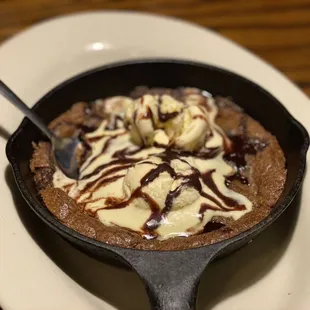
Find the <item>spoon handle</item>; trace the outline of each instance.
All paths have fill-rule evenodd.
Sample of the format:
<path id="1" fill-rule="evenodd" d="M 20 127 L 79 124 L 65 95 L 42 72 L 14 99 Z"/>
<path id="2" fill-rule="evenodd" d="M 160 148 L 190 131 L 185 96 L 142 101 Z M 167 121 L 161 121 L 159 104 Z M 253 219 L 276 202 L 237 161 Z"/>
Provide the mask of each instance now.
<path id="1" fill-rule="evenodd" d="M 53 134 L 38 116 L 30 109 L 28 107 L 13 91 L 0 80 L 0 94 L 1 94 L 6 98 L 14 105 L 43 132 L 49 139 L 53 139 Z"/>

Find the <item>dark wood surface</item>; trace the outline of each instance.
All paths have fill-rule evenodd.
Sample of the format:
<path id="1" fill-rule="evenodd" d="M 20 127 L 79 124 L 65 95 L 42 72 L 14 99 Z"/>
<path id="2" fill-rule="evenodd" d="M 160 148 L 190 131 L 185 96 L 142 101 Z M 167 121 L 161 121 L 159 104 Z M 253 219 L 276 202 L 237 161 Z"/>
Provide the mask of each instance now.
<path id="1" fill-rule="evenodd" d="M 239 43 L 268 61 L 294 81 L 310 96 L 310 0 L 0 0 L 0 42 L 8 38 L 26 27 L 50 17 L 73 12 L 79 12 L 88 10 L 109 9 L 136 10 L 155 13 L 182 18 L 210 28 Z"/>

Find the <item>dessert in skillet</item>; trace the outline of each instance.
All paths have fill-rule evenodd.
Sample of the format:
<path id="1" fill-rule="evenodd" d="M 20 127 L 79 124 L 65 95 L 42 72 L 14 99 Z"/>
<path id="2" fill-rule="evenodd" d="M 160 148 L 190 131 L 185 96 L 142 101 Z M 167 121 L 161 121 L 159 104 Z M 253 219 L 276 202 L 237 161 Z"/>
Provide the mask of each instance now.
<path id="1" fill-rule="evenodd" d="M 129 97 L 116 96 L 89 103 L 80 102 L 50 123 L 50 128 L 60 137 L 79 135 L 81 142 L 79 152 L 80 174 L 79 180 L 69 179 L 56 167 L 52 157 L 51 146 L 47 141 L 36 144 L 30 165 L 41 196 L 47 208 L 62 223 L 84 235 L 114 245 L 144 249 L 165 250 L 190 248 L 213 243 L 233 236 L 255 225 L 268 215 L 283 190 L 286 175 L 284 155 L 276 139 L 260 125 L 229 99 L 218 97 L 214 98 L 207 92 L 192 88 L 164 89 L 150 89 L 138 86 Z"/>

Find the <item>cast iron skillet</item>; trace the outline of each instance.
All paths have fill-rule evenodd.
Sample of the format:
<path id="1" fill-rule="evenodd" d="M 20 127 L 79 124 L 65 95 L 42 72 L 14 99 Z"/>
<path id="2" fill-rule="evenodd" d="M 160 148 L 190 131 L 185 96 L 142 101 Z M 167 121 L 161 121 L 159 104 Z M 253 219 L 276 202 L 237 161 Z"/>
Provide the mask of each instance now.
<path id="1" fill-rule="evenodd" d="M 95 69 L 79 75 L 59 85 L 42 98 L 33 108 L 43 119 L 47 123 L 69 108 L 74 102 L 83 100 L 90 101 L 102 97 L 129 93 L 135 86 L 142 85 L 173 88 L 181 86 L 190 86 L 204 89 L 215 95 L 231 96 L 246 112 L 260 122 L 268 130 L 277 137 L 286 157 L 288 174 L 284 190 L 277 204 L 267 218 L 252 228 L 233 238 L 211 245 L 198 248 L 179 251 L 147 251 L 115 247 L 86 237 L 68 228 L 56 220 L 43 204 L 39 198 L 29 167 L 29 162 L 33 150 L 30 142 L 45 139 L 37 128 L 25 118 L 8 142 L 6 150 L 19 189 L 32 210 L 48 225 L 63 237 L 81 250 L 99 259 L 107 259 L 124 262 L 139 274 L 146 287 L 152 309 L 179 310 L 195 309 L 195 304 L 197 288 L 201 276 L 207 265 L 216 257 L 225 255 L 246 244 L 275 220 L 283 213 L 294 198 L 301 186 L 305 169 L 306 155 L 309 144 L 308 134 L 303 126 L 293 118 L 283 106 L 271 95 L 254 83 L 242 77 L 222 69 L 199 63 L 171 60 L 143 60 L 115 64 Z"/>

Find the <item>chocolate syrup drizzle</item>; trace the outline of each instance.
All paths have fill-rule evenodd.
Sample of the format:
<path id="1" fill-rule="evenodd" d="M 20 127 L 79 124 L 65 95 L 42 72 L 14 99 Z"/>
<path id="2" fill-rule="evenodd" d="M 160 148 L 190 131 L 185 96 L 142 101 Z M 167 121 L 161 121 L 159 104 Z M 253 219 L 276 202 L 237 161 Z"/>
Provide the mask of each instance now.
<path id="1" fill-rule="evenodd" d="M 247 167 L 247 161 L 246 159 L 247 155 L 255 155 L 266 147 L 267 143 L 256 138 L 252 138 L 248 136 L 247 123 L 247 116 L 243 116 L 240 123 L 239 128 L 239 134 L 228 133 L 228 137 L 232 143 L 228 148 L 226 145 L 224 158 L 229 164 L 233 165 L 235 170 L 235 174 L 227 177 L 225 182 L 228 188 L 233 180 L 239 180 L 243 184 L 249 184 L 248 179 L 244 176 L 244 172 Z"/>
<path id="2" fill-rule="evenodd" d="M 212 175 L 215 171 L 214 169 L 201 174 L 196 168 L 192 167 L 192 173 L 189 175 L 182 175 L 174 171 L 170 164 L 172 160 L 179 160 L 188 164 L 185 158 L 190 156 L 205 159 L 211 159 L 217 157 L 223 148 L 204 148 L 196 153 L 179 150 L 175 150 L 170 147 L 165 147 L 164 152 L 153 155 L 161 158 L 162 163 L 155 165 L 154 163 L 145 161 L 140 164 L 150 163 L 156 166 L 140 180 L 140 186 L 134 190 L 129 199 L 123 200 L 113 197 L 99 199 L 105 199 L 105 206 L 101 208 L 106 210 L 126 208 L 133 200 L 140 198 L 144 200 L 148 205 L 151 211 L 151 214 L 142 227 L 145 238 L 150 239 L 158 237 L 155 231 L 158 228 L 162 220 L 168 215 L 172 208 L 175 200 L 181 195 L 183 189 L 187 187 L 194 188 L 201 196 L 206 198 L 211 201 L 214 205 L 202 203 L 200 207 L 198 217 L 202 223 L 206 210 L 223 211 L 246 210 L 245 206 L 240 204 L 235 200 L 222 194 L 213 180 Z M 233 180 L 238 180 L 244 184 L 248 184 L 248 179 L 242 174 L 247 167 L 246 155 L 254 155 L 265 148 L 267 144 L 262 141 L 248 137 L 247 130 L 247 121 L 245 117 L 241 120 L 238 134 L 228 132 L 229 142 L 223 133 L 222 135 L 224 143 L 224 158 L 229 164 L 233 165 L 236 171 L 234 175 L 226 177 L 226 184 L 228 188 Z M 103 164 L 98 167 L 93 171 L 83 176 L 81 180 L 88 179 L 99 174 L 98 178 L 88 183 L 80 193 L 77 199 L 88 192 L 91 191 L 84 203 L 93 202 L 93 192 L 100 188 L 125 176 L 125 174 L 115 175 L 111 175 L 132 167 L 142 159 L 129 158 L 141 151 L 142 147 L 138 147 L 134 149 L 128 147 L 117 151 L 112 156 L 113 160 L 109 163 Z M 143 192 L 143 188 L 156 179 L 160 174 L 165 172 L 168 173 L 174 180 L 179 179 L 183 180 L 181 184 L 173 190 L 170 190 L 166 197 L 164 208 L 162 210 L 157 202 L 151 197 L 147 193 Z M 84 150 L 82 157 L 84 161 L 91 151 L 90 143 L 93 143 L 103 138 L 103 135 L 86 139 L 81 135 L 81 140 Z M 106 152 L 112 141 L 121 134 L 117 134 L 109 137 L 104 144 L 101 152 L 98 156 L 93 158 L 83 169 L 84 170 L 100 156 Z M 165 122 L 177 116 L 180 112 L 166 113 L 161 113 L 159 104 L 158 115 L 160 121 Z M 223 224 L 210 221 L 205 226 L 202 232 L 208 232 L 226 226 Z M 107 130 L 113 130 L 117 129 L 117 121 L 120 119 L 116 117 L 109 124 Z M 152 111 L 149 107 L 146 112 L 142 115 L 142 119 L 153 119 Z M 211 195 L 203 191 L 202 186 L 202 182 L 211 190 L 214 195 Z M 135 110 L 133 117 L 135 123 L 137 115 Z M 69 191 L 72 184 L 65 189 Z"/>
<path id="3" fill-rule="evenodd" d="M 164 161 L 151 170 L 141 179 L 139 187 L 134 190 L 129 199 L 122 201 L 118 199 L 106 201 L 106 206 L 102 208 L 106 210 L 126 208 L 134 199 L 142 198 L 149 206 L 151 211 L 151 214 L 143 226 L 142 229 L 146 238 L 155 238 L 157 233 L 153 232 L 158 228 L 161 222 L 168 214 L 173 206 L 174 201 L 182 192 L 185 187 L 191 187 L 198 191 L 200 195 L 211 200 L 217 207 L 207 204 L 203 204 L 200 210 L 200 214 L 203 215 L 208 209 L 213 210 L 229 211 L 236 210 L 244 210 L 245 206 L 240 204 L 236 201 L 222 194 L 218 189 L 212 178 L 212 173 L 216 170 L 212 170 L 202 175 L 196 168 L 192 167 L 192 173 L 188 175 L 177 174 L 171 166 L 171 161 L 177 159 L 187 163 L 187 161 L 179 156 L 189 156 L 188 152 L 178 151 L 167 148 L 165 152 L 154 155 L 162 159 Z M 143 192 L 143 188 L 153 181 L 163 172 L 168 173 L 174 180 L 182 178 L 183 182 L 176 188 L 168 193 L 165 201 L 165 205 L 163 209 L 147 194 Z M 218 150 L 213 150 L 210 152 L 205 152 L 197 153 L 196 156 L 202 158 L 215 158 L 218 154 Z M 201 180 L 210 188 L 214 194 L 222 200 L 228 207 L 224 206 L 219 200 L 203 191 L 202 189 Z M 124 158 L 125 149 L 119 153 Z"/>
<path id="4" fill-rule="evenodd" d="M 158 117 L 161 122 L 166 122 L 171 119 L 175 117 L 179 114 L 181 113 L 179 112 L 163 113 L 162 114 L 161 109 L 162 99 L 160 95 L 158 101 L 159 101 L 158 110 Z"/>
<path id="5" fill-rule="evenodd" d="M 134 200 L 140 198 L 146 202 L 151 210 L 151 214 L 142 227 L 145 238 L 150 239 L 158 237 L 155 231 L 158 228 L 161 222 L 169 213 L 173 205 L 174 201 L 182 192 L 185 187 L 191 187 L 198 191 L 200 195 L 212 201 L 214 205 L 202 203 L 199 212 L 199 219 L 203 221 L 204 214 L 207 210 L 222 211 L 245 210 L 245 206 L 240 204 L 233 199 L 222 194 L 216 185 L 212 177 L 215 170 L 211 170 L 203 174 L 196 169 L 192 167 L 192 173 L 186 176 L 176 173 L 170 164 L 172 160 L 177 159 L 187 163 L 184 157 L 193 156 L 204 159 L 212 159 L 219 155 L 222 149 L 218 148 L 204 149 L 194 154 L 189 152 L 167 148 L 164 152 L 154 155 L 162 159 L 163 162 L 150 171 L 141 179 L 139 187 L 131 194 L 130 198 L 124 201 L 117 199 L 105 199 L 105 205 L 102 209 L 108 210 L 125 208 Z M 127 156 L 131 156 L 139 152 L 141 148 L 133 149 L 125 148 L 115 152 L 113 155 L 114 160 L 109 163 L 99 166 L 92 172 L 84 176 L 82 179 L 87 179 L 98 174 L 101 170 L 106 169 L 100 176 L 100 180 L 96 179 L 88 184 L 80 193 L 81 196 L 89 191 L 93 192 L 100 188 L 124 176 L 124 175 L 109 176 L 116 172 L 125 170 L 137 164 L 141 159 L 128 158 Z M 153 181 L 163 172 L 167 172 L 173 179 L 183 178 L 183 182 L 176 188 L 168 193 L 165 202 L 163 210 L 153 198 L 143 191 L 143 188 Z M 247 143 L 247 139 L 234 136 L 231 152 L 225 155 L 225 159 L 231 161 L 236 158 L 241 158 L 248 152 L 253 155 L 254 150 L 257 151 L 257 145 L 253 146 L 252 142 Z M 205 226 L 204 231 L 214 230 L 224 226 L 224 224 L 214 223 Z M 214 196 L 207 193 L 202 190 L 201 181 L 214 193 Z M 92 196 L 92 192 L 87 198 L 87 202 L 91 202 Z M 236 167 L 245 167 L 237 164 L 241 161 L 236 161 Z M 106 144 L 103 148 L 103 152 L 107 149 Z M 235 141 L 239 142 L 234 145 Z M 245 158 L 243 163 L 246 163 Z M 223 206 L 222 200 L 225 204 Z"/>

